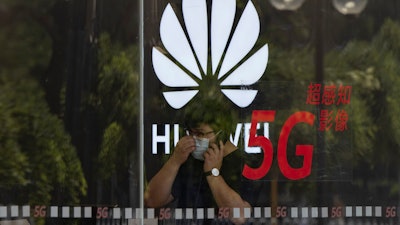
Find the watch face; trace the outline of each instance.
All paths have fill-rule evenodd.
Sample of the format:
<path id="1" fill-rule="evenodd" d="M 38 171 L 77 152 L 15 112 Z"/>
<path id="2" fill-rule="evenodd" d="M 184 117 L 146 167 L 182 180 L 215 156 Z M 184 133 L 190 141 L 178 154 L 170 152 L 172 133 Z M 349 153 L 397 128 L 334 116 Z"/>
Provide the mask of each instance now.
<path id="1" fill-rule="evenodd" d="M 219 170 L 217 168 L 213 168 L 211 171 L 212 175 L 214 176 L 218 176 L 219 174 Z"/>

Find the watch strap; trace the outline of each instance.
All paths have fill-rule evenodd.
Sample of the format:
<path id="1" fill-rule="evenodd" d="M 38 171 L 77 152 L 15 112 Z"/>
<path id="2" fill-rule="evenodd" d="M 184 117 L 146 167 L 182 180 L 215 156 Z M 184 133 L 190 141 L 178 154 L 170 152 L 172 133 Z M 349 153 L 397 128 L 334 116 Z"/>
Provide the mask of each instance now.
<path id="1" fill-rule="evenodd" d="M 204 176 L 208 176 L 212 175 L 212 171 L 210 170 L 211 171 L 204 172 Z"/>

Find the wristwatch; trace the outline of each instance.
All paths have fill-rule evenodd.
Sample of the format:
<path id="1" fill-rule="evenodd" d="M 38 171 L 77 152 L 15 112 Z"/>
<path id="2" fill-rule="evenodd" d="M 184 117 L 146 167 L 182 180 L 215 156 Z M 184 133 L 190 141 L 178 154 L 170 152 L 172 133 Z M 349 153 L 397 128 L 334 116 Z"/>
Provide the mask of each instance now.
<path id="1" fill-rule="evenodd" d="M 220 172 L 218 168 L 213 168 L 212 170 L 204 173 L 205 176 L 210 176 L 211 175 L 215 177 L 219 176 Z"/>

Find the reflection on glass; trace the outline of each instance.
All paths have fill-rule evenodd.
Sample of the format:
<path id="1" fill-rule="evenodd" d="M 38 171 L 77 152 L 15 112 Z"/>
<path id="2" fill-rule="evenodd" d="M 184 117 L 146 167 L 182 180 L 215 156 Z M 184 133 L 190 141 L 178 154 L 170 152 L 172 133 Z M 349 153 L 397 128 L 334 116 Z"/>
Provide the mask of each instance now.
<path id="1" fill-rule="evenodd" d="M 368 0 L 333 0 L 332 2 L 335 8 L 341 13 L 345 15 L 358 14 L 360 14 L 365 8 L 367 4 Z"/>
<path id="2" fill-rule="evenodd" d="M 296 10 L 301 7 L 304 2 L 304 0 L 270 0 L 270 2 L 276 9 L 281 10 L 288 10 L 292 11 Z"/>

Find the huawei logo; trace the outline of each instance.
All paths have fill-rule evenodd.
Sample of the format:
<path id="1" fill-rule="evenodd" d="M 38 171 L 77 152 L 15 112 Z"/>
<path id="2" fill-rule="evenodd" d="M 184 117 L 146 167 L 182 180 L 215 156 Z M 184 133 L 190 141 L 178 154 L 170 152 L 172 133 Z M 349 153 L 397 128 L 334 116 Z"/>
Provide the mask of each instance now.
<path id="1" fill-rule="evenodd" d="M 210 25 L 208 21 L 206 0 L 182 0 L 183 26 L 169 3 L 163 13 L 160 24 L 160 35 L 163 47 L 152 47 L 152 59 L 154 70 L 158 78 L 168 89 L 162 93 L 169 105 L 176 109 L 182 108 L 201 91 L 207 90 L 208 81 L 215 81 L 221 92 L 235 104 L 243 108 L 251 104 L 256 96 L 257 90 L 245 88 L 257 82 L 263 74 L 267 66 L 268 58 L 268 44 L 263 45 L 260 49 L 254 49 L 260 30 L 260 23 L 257 12 L 253 3 L 249 1 L 241 14 L 237 24 L 234 24 L 236 9 L 236 0 L 213 0 L 211 8 Z"/>

